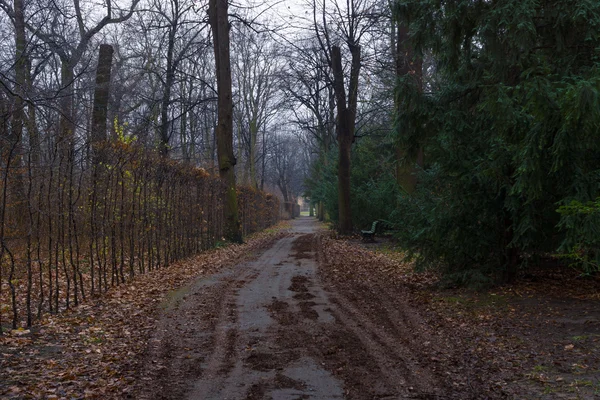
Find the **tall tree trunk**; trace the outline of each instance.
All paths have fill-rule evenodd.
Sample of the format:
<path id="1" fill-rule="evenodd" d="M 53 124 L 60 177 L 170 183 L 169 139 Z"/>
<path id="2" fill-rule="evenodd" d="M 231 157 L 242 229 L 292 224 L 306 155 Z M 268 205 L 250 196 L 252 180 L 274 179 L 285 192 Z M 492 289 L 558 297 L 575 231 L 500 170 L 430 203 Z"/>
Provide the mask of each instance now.
<path id="1" fill-rule="evenodd" d="M 253 187 L 258 189 L 258 183 L 256 167 L 256 150 L 258 134 L 258 128 L 257 117 L 253 117 L 249 127 L 250 133 L 250 152 L 249 156 L 250 170 L 250 176 L 251 184 Z"/>
<path id="2" fill-rule="evenodd" d="M 98 65 L 97 69 L 92 117 L 91 147 L 92 167 L 92 188 L 89 197 L 89 202 L 91 206 L 90 225 L 92 229 L 93 235 L 97 235 L 96 228 L 100 225 L 98 219 L 98 212 L 101 195 L 99 188 L 99 183 L 107 177 L 103 173 L 103 168 L 100 164 L 103 159 L 103 150 L 101 145 L 107 141 L 107 123 L 108 105 L 110 90 L 111 68 L 113 53 L 112 45 L 102 44 L 99 50 Z M 93 282 L 94 274 L 92 258 L 90 256 L 90 266 L 92 274 L 92 293 L 95 288 Z M 90 254 L 93 254 L 92 245 L 90 245 Z"/>
<path id="3" fill-rule="evenodd" d="M 262 133 L 262 148 L 261 171 L 260 190 L 264 192 L 264 187 L 266 172 L 266 130 L 263 126 Z"/>
<path id="4" fill-rule="evenodd" d="M 209 0 L 209 21 L 212 29 L 214 46 L 218 96 L 218 121 L 216 133 L 217 145 L 217 153 L 220 175 L 226 187 L 223 203 L 224 220 L 225 224 L 224 228 L 226 238 L 234 242 L 242 242 L 241 228 L 239 220 L 235 172 L 234 167 L 236 163 L 233 146 L 233 122 L 232 85 L 230 59 L 229 25 L 228 16 L 228 0 Z"/>
<path id="5" fill-rule="evenodd" d="M 332 69 L 334 80 L 334 90 L 336 99 L 337 115 L 336 131 L 339 148 L 338 181 L 339 232 L 344 233 L 352 233 L 351 198 L 351 185 L 350 181 L 351 163 L 351 148 L 354 141 L 357 104 L 358 75 L 360 70 L 360 47 L 356 45 L 349 45 L 352 57 L 352 62 L 349 86 L 348 100 L 346 100 L 346 96 L 342 63 L 341 58 L 341 49 L 337 46 L 333 46 L 331 51 Z"/>
<path id="6" fill-rule="evenodd" d="M 174 53 L 174 49 L 178 22 L 176 19 L 170 28 L 169 35 L 166 64 L 167 63 L 166 77 L 161 106 L 160 149 L 160 154 L 165 157 L 169 154 L 169 142 L 170 136 L 169 132 L 171 124 L 169 120 L 169 109 L 171 102 L 171 95 L 172 89 L 175 79 L 175 72 L 173 63 Z"/>
<path id="7" fill-rule="evenodd" d="M 28 111 L 27 120 L 27 129 L 29 141 L 29 149 L 31 156 L 31 162 L 33 166 L 38 166 L 40 162 L 41 152 L 39 132 L 36 121 L 36 106 L 31 102 L 27 106 Z M 27 94 L 31 92 L 32 85 L 31 70 L 31 62 L 29 58 L 27 58 L 26 90 Z"/>
<path id="8" fill-rule="evenodd" d="M 244 145 L 243 147 L 244 139 L 244 125 L 243 117 L 240 112 L 237 119 L 237 127 L 238 125 L 237 134 L 237 153 L 236 160 L 241 160 L 243 163 L 244 157 L 243 158 L 244 149 Z M 248 179 L 248 171 L 249 169 L 242 166 L 242 170 L 239 177 L 242 185 L 247 185 Z"/>
<path id="9" fill-rule="evenodd" d="M 422 90 L 422 59 L 416 56 L 413 48 L 409 40 L 409 29 L 407 25 L 401 22 L 396 23 L 392 21 L 392 46 L 395 63 L 396 73 L 398 77 L 413 76 L 417 90 Z M 422 167 L 423 163 L 423 150 L 421 146 L 411 154 L 398 143 L 396 146 L 396 158 L 397 156 L 396 171 L 397 182 L 408 194 L 413 193 L 417 185 L 417 177 L 418 167 Z M 403 104 L 400 103 L 395 95 L 395 107 L 398 114 L 402 112 Z"/>
<path id="10" fill-rule="evenodd" d="M 59 126 L 58 145 L 62 155 L 65 159 L 69 159 L 73 144 L 75 127 L 73 110 L 74 90 L 74 69 L 69 59 L 63 58 L 61 61 L 61 82 L 60 117 Z"/>
<path id="11" fill-rule="evenodd" d="M 107 44 L 100 45 L 96 77 L 94 98 L 92 118 L 92 130 L 91 135 L 93 156 L 96 157 L 98 149 L 97 145 L 107 140 L 107 118 L 111 73 L 111 68 L 113 52 L 113 47 Z"/>
<path id="12" fill-rule="evenodd" d="M 15 47 L 15 82 L 13 90 L 14 94 L 13 99 L 13 106 L 11 112 L 12 119 L 8 147 L 14 147 L 13 158 L 13 171 L 9 171 L 11 186 L 9 193 L 17 208 L 13 209 L 13 214 L 25 216 L 24 203 L 20 200 L 25 198 L 25 182 L 21 167 L 23 166 L 22 158 L 23 156 L 22 148 L 25 117 L 24 106 L 25 108 L 25 91 L 28 61 L 27 63 L 26 48 L 27 43 L 26 39 L 25 30 L 24 5 L 22 0 L 14 0 L 14 7 Z"/>
<path id="13" fill-rule="evenodd" d="M 11 134 L 13 139 L 18 142 L 22 139 L 24 120 L 24 103 L 27 69 L 28 63 L 26 57 L 26 51 L 27 41 L 25 33 L 25 28 L 24 7 L 23 0 L 14 0 L 14 15 L 15 37 L 15 68 L 14 107 L 12 111 L 12 122 L 11 126 L 12 130 Z"/>

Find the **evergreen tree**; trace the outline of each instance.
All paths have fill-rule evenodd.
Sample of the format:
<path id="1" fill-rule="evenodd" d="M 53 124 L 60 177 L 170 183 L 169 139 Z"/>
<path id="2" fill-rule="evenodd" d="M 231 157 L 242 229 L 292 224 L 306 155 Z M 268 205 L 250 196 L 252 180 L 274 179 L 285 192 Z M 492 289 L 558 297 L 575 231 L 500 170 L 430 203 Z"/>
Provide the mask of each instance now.
<path id="1" fill-rule="evenodd" d="M 397 217 L 408 227 L 402 235 L 423 265 L 439 265 L 455 278 L 467 280 L 494 275 L 508 281 L 514 279 L 519 267 L 561 247 L 569 249 L 592 224 L 567 224 L 568 213 L 558 214 L 557 209 L 574 201 L 586 203 L 599 197 L 600 167 L 600 4 L 597 0 L 464 0 L 452 1 L 425 0 L 421 1 L 396 1 L 395 17 L 408 26 L 415 53 L 424 59 L 423 90 L 415 87 L 408 76 L 399 76 L 396 101 L 401 105 L 397 120 L 398 139 L 409 152 L 419 146 L 424 148 L 425 162 L 416 195 L 404 198 Z"/>

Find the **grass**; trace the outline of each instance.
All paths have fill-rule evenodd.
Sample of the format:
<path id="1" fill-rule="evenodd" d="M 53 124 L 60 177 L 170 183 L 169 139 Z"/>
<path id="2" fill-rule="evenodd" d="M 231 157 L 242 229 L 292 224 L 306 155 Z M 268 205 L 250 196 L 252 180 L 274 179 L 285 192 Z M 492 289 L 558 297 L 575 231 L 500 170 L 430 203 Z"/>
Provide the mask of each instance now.
<path id="1" fill-rule="evenodd" d="M 584 335 L 580 336 L 573 336 L 572 339 L 573 341 L 578 342 L 587 340 L 590 337 L 587 335 Z"/>
<path id="2" fill-rule="evenodd" d="M 543 365 L 537 365 L 533 367 L 533 372 L 537 372 L 538 373 L 543 372 L 548 370 L 548 367 L 547 367 Z"/>

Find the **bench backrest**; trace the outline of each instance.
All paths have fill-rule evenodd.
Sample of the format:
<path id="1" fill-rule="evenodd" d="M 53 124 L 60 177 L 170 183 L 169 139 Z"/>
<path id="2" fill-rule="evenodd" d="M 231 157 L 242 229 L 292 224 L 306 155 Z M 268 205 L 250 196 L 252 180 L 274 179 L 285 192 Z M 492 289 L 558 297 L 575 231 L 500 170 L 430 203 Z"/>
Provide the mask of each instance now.
<path id="1" fill-rule="evenodd" d="M 371 231 L 375 232 L 376 230 L 377 224 L 378 226 L 379 221 L 374 221 L 372 225 Z"/>

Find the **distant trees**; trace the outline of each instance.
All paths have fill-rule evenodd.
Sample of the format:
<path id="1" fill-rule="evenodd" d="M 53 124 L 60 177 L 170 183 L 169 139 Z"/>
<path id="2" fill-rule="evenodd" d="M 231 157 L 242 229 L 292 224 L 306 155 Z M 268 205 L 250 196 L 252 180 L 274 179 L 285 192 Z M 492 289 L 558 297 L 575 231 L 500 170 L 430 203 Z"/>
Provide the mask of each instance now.
<path id="1" fill-rule="evenodd" d="M 341 232 L 348 233 L 352 231 L 351 192 L 350 180 L 351 166 L 351 148 L 355 140 L 358 104 L 360 75 L 364 56 L 361 50 L 361 40 L 367 36 L 379 19 L 380 15 L 375 1 L 355 1 L 344 4 L 336 1 L 322 1 L 312 0 L 312 29 L 314 33 L 314 42 L 321 55 L 313 58 L 309 49 L 301 50 L 304 59 L 310 60 L 317 69 L 320 79 L 324 79 L 326 86 L 330 92 L 329 106 L 335 106 L 336 112 L 335 130 L 338 148 L 338 215 L 337 219 L 338 228 Z M 301 73 L 294 72 L 302 88 L 307 91 L 303 94 L 293 87 L 287 88 L 301 104 L 315 114 L 321 138 L 322 150 L 327 151 L 326 138 L 323 121 L 327 116 L 325 110 L 319 110 L 322 91 L 317 82 Z M 347 55 L 349 59 L 349 72 L 345 67 L 343 59 Z M 325 61 L 324 65 L 315 64 L 311 61 L 318 63 Z"/>
<path id="2" fill-rule="evenodd" d="M 328 157 L 335 144 L 335 99 L 332 85 L 328 79 L 330 72 L 330 67 L 316 39 L 311 38 L 304 41 L 291 53 L 287 63 L 287 71 L 288 75 L 284 81 L 284 91 L 289 98 L 288 105 L 293 116 L 291 120 L 304 134 L 304 144 L 314 156 L 311 175 L 308 182 L 307 193 L 317 208 L 317 217 L 323 221 L 325 217 L 325 199 L 318 187 L 323 178 L 322 171 L 329 161 Z"/>
<path id="3" fill-rule="evenodd" d="M 285 203 L 296 202 L 295 198 L 298 194 L 303 176 L 301 169 L 303 165 L 302 153 L 299 150 L 299 143 L 297 138 L 288 134 L 279 136 L 273 146 L 270 159 L 270 170 L 272 182 L 278 187 L 282 194 Z"/>
<path id="4" fill-rule="evenodd" d="M 270 147 L 270 142 L 277 141 L 272 136 L 274 125 L 280 121 L 274 121 L 277 114 L 282 110 L 284 99 L 281 91 L 282 81 L 283 58 L 279 46 L 264 32 L 257 32 L 243 24 L 239 24 L 236 28 L 232 43 L 234 52 L 233 63 L 235 105 L 234 110 L 234 118 L 238 136 L 239 160 L 243 162 L 240 174 L 241 181 L 260 189 L 264 187 L 268 162 L 267 153 Z"/>

